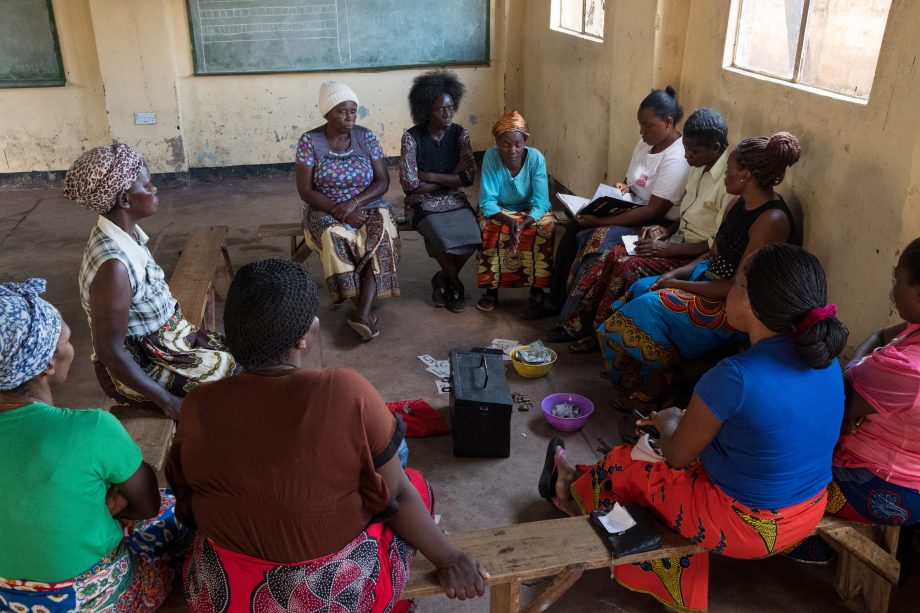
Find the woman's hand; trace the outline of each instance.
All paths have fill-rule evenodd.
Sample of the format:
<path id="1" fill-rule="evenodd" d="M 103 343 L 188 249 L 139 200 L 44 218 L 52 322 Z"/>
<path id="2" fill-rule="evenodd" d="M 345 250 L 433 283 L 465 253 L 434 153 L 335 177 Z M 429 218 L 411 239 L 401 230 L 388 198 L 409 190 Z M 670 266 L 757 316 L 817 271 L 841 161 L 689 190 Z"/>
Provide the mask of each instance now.
<path id="1" fill-rule="evenodd" d="M 512 247 L 517 251 L 522 233 L 535 222 L 534 218 L 528 215 L 523 218 L 525 219 L 519 220 L 513 219 L 513 224 L 509 227 L 509 231 L 512 243 Z"/>
<path id="2" fill-rule="evenodd" d="M 657 280 L 650 286 L 650 291 L 653 291 L 661 289 L 665 289 L 672 286 L 673 281 L 677 280 L 677 270 L 672 270 L 666 272 L 659 276 Z"/>
<path id="3" fill-rule="evenodd" d="M 349 200 L 336 203 L 331 213 L 335 218 L 344 223 L 347 223 L 346 218 L 358 209 L 358 201 L 354 198 L 347 199 Z"/>
<path id="4" fill-rule="evenodd" d="M 355 210 L 348 214 L 342 221 L 354 228 L 360 228 L 367 222 L 367 211 L 361 210 Z"/>
<path id="5" fill-rule="evenodd" d="M 158 406 L 162 409 L 167 416 L 172 419 L 178 421 L 180 415 L 180 411 L 183 399 L 168 392 L 165 392 L 164 397 L 157 402 Z"/>
<path id="6" fill-rule="evenodd" d="M 667 240 L 661 240 L 648 238 L 638 240 L 635 247 L 636 256 L 666 258 L 671 257 L 672 249 L 672 243 Z"/>
<path id="7" fill-rule="evenodd" d="M 603 225 L 603 218 L 593 215 L 576 215 L 575 219 L 578 224 L 582 227 L 586 228 L 593 227 L 598 227 Z"/>
<path id="8" fill-rule="evenodd" d="M 637 420 L 637 426 L 651 425 L 658 429 L 661 435 L 661 441 L 668 440 L 677 428 L 686 411 L 677 407 L 671 407 L 660 411 L 652 411 L 647 419 Z"/>
<path id="9" fill-rule="evenodd" d="M 490 576 L 484 567 L 471 555 L 455 548 L 446 561 L 437 564 L 437 575 L 445 594 L 450 598 L 457 598 L 461 600 L 484 595 L 486 583 Z"/>
<path id="10" fill-rule="evenodd" d="M 128 505 L 128 501 L 115 486 L 111 486 L 106 493 L 105 502 L 108 510 L 111 516 L 115 517 L 125 509 Z"/>
<path id="11" fill-rule="evenodd" d="M 615 187 L 620 190 L 623 194 L 625 194 L 629 192 L 629 186 L 626 184 L 619 182 L 615 184 Z"/>

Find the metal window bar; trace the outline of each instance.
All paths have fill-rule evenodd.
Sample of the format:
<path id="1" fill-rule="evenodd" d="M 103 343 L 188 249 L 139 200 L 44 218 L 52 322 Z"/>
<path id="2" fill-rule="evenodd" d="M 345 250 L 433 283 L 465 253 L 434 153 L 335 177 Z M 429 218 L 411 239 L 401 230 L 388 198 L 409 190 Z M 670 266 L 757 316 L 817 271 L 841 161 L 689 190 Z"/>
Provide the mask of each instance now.
<path id="1" fill-rule="evenodd" d="M 804 44 L 810 10 L 811 0 L 804 0 L 803 3 L 799 34 L 798 38 L 792 78 L 792 83 L 799 83 L 799 75 L 801 67 L 802 56 L 804 49 Z"/>
<path id="2" fill-rule="evenodd" d="M 741 4 L 746 0 L 740 0 L 736 17 L 737 21 L 735 31 L 735 36 L 732 53 L 732 66 L 746 71 L 793 83 L 800 83 L 799 76 L 801 68 L 802 56 L 804 49 L 804 44 L 810 11 L 811 0 L 803 0 L 803 4 L 799 31 L 793 68 L 793 74 L 791 78 L 785 78 L 763 71 L 758 70 L 750 67 L 738 65 L 736 59 L 739 43 L 739 38 L 742 32 L 741 21 L 743 11 Z"/>

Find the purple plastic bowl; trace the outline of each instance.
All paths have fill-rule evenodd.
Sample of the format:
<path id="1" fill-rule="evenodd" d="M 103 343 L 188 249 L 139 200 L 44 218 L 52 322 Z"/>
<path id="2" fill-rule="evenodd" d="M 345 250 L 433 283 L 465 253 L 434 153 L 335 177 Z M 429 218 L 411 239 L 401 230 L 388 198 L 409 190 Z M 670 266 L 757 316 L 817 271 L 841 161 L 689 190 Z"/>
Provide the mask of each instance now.
<path id="1" fill-rule="evenodd" d="M 541 403 L 543 412 L 549 425 L 558 430 L 569 432 L 578 430 L 585 425 L 594 410 L 594 405 L 592 401 L 585 397 L 577 394 L 569 393 L 556 393 L 548 396 L 543 399 Z M 552 410 L 553 406 L 562 402 L 569 402 L 575 404 L 581 408 L 581 415 L 576 418 L 572 418 L 558 417 L 553 415 Z"/>

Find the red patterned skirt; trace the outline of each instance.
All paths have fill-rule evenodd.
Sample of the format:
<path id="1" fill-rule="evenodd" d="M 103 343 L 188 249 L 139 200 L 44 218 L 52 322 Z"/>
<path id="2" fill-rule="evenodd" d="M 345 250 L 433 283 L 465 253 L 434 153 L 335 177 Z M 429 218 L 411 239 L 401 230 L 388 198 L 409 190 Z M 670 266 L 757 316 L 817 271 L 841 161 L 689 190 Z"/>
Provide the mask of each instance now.
<path id="1" fill-rule="evenodd" d="M 823 516 L 826 494 L 824 490 L 800 503 L 777 509 L 753 509 L 733 499 L 710 480 L 702 464 L 697 463 L 683 469 L 673 469 L 665 463 L 633 460 L 629 444 L 613 448 L 598 464 L 577 466 L 583 473 L 571 486 L 572 495 L 584 512 L 611 507 L 616 502 L 624 503 L 635 502 L 648 508 L 677 533 L 709 551 L 702 553 L 618 566 L 614 570 L 614 578 L 628 589 L 649 594 L 667 606 L 682 611 L 705 611 L 708 605 L 709 552 L 742 559 L 753 559 L 767 557 L 795 544 L 812 532 Z"/>
<path id="2" fill-rule="evenodd" d="M 546 288 L 550 286 L 555 246 L 554 234 L 555 218 L 549 211 L 522 233 L 517 249 L 512 248 L 509 227 L 477 213 L 482 235 L 482 245 L 479 254 L 477 285 L 481 288 L 520 288 L 525 287 Z M 523 219 L 526 213 L 502 210 L 504 213 L 516 219 Z"/>
<path id="3" fill-rule="evenodd" d="M 410 602 L 397 600 L 407 582 L 415 549 L 383 523 L 372 523 L 341 550 L 325 557 L 293 564 L 281 564 L 263 560 L 226 549 L 199 534 L 196 538 L 184 572 L 184 586 L 189 609 L 193 613 L 360 613 L 405 612 Z M 433 512 L 433 496 L 427 483 L 418 471 L 406 469 L 409 480 L 418 491 L 429 510 Z"/>

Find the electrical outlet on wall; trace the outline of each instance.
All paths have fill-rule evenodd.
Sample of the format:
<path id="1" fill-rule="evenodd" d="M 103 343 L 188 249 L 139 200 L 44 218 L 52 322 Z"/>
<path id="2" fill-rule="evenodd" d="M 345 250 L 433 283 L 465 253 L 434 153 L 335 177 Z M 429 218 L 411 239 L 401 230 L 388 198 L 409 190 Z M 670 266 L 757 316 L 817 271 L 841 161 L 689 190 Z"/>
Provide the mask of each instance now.
<path id="1" fill-rule="evenodd" d="M 134 114 L 135 118 L 135 125 L 150 125 L 156 123 L 156 114 L 153 112 L 137 112 Z"/>

